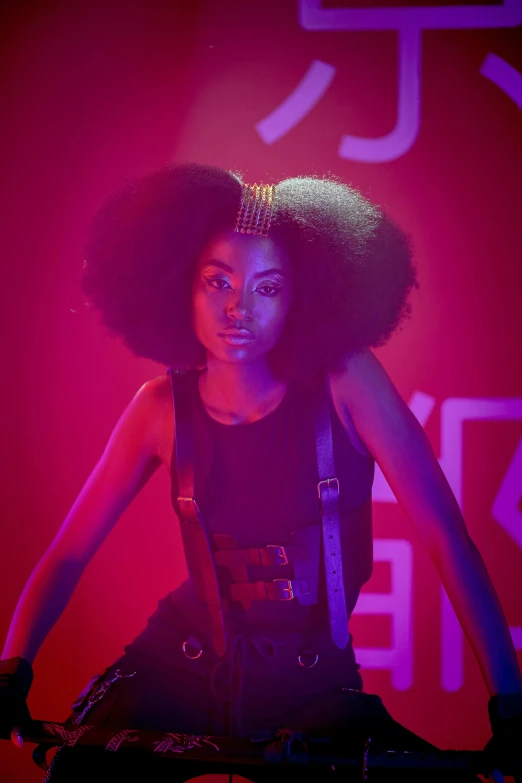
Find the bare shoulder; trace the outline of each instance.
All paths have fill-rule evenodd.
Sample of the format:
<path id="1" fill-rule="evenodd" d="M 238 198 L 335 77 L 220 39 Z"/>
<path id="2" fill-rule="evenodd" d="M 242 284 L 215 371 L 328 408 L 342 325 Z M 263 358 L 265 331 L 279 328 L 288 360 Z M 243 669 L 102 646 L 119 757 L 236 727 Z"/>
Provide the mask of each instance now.
<path id="1" fill-rule="evenodd" d="M 366 349 L 351 355 L 345 359 L 342 372 L 335 375 L 330 374 L 330 385 L 333 393 L 342 397 L 346 396 L 355 401 L 362 391 L 371 391 L 375 394 L 383 393 L 393 385 L 387 373 L 382 364 L 370 350 Z"/>
<path id="2" fill-rule="evenodd" d="M 164 403 L 171 398 L 171 385 L 169 376 L 166 374 L 147 380 L 136 393 L 145 397 L 152 403 Z"/>
<path id="3" fill-rule="evenodd" d="M 352 355 L 346 359 L 342 372 L 330 376 L 330 386 L 333 402 L 343 423 L 348 419 L 352 421 L 358 435 L 368 451 L 376 457 L 386 433 L 404 434 L 405 430 L 415 426 L 414 418 L 380 361 L 370 350 L 365 350 Z"/>
<path id="4" fill-rule="evenodd" d="M 173 436 L 174 424 L 172 396 L 170 378 L 166 374 L 148 380 L 140 387 L 135 396 L 136 401 L 142 409 L 150 424 L 152 442 L 155 454 L 170 468 L 170 463 L 173 445 Z"/>
<path id="5" fill-rule="evenodd" d="M 449 536 L 467 536 L 460 509 L 434 453 L 426 433 L 398 391 L 380 362 L 369 350 L 350 357 L 340 375 L 331 378 L 332 395 L 340 406 L 349 406 L 357 432 L 381 469 L 395 497 L 412 522 L 427 550 L 434 558 L 438 558 Z"/>
<path id="6" fill-rule="evenodd" d="M 375 406 L 386 408 L 397 406 L 401 407 L 402 398 L 382 364 L 371 351 L 368 349 L 352 355 L 345 360 L 342 372 L 329 376 L 332 397 L 339 406 L 349 406 L 353 415 L 357 416 L 365 411 L 375 410 Z"/>

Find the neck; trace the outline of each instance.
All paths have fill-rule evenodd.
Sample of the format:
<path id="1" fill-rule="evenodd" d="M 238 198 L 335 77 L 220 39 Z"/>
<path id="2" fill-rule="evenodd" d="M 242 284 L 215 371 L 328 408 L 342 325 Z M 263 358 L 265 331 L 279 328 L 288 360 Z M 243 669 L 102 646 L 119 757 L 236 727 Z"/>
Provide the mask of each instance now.
<path id="1" fill-rule="evenodd" d="M 210 415 L 224 423 L 245 423 L 255 421 L 273 410 L 280 402 L 286 390 L 286 384 L 276 379 L 273 375 L 266 359 L 246 364 L 232 364 L 222 362 L 209 355 L 207 359 L 207 370 L 201 374 L 199 387 L 202 400 Z"/>

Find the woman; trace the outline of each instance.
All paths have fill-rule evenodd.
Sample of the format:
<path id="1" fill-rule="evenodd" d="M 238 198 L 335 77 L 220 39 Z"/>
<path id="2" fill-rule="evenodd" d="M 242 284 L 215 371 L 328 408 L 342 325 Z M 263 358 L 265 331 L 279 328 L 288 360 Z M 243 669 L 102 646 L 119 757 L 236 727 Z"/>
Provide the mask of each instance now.
<path id="1" fill-rule="evenodd" d="M 244 185 L 239 175 L 209 166 L 186 164 L 165 169 L 128 185 L 106 203 L 94 221 L 87 248 L 84 289 L 110 330 L 123 338 L 134 353 L 166 364 L 169 374 L 146 382 L 123 413 L 102 456 L 52 544 L 32 574 L 17 607 L 3 654 L 4 691 L 11 697 L 10 727 L 22 722 L 34 655 L 67 603 L 82 572 L 128 504 L 163 462 L 171 472 L 173 504 L 181 520 L 190 579 L 160 602 L 146 629 L 126 648 L 124 655 L 91 683 L 76 701 L 70 721 L 198 734 L 268 737 L 282 727 L 309 734 L 344 736 L 348 722 L 359 735 L 411 749 L 424 743 L 392 720 L 378 698 L 365 695 L 346 625 L 361 587 L 371 574 L 371 487 L 375 459 L 433 560 L 487 681 L 497 733 L 499 698 L 515 699 L 519 716 L 522 681 L 509 631 L 481 558 L 468 535 L 461 513 L 422 430 L 369 348 L 384 344 L 408 312 L 407 296 L 416 282 L 408 240 L 392 222 L 354 190 L 333 179 L 298 178 L 263 187 Z M 101 762 L 92 752 L 79 763 L 77 751 L 58 755 L 50 779 L 79 780 Z M 12 741 L 22 744 L 22 728 L 15 726 Z M 177 766 L 178 780 L 190 776 Z"/>

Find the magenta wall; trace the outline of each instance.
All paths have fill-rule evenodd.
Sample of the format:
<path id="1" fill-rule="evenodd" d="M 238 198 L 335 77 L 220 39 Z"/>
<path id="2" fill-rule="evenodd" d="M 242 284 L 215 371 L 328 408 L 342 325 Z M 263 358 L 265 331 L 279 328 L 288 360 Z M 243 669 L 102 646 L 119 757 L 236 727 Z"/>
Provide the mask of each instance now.
<path id="1" fill-rule="evenodd" d="M 4 431 L 2 478 L 3 535 L 0 556 L 0 608 L 2 637 L 24 582 L 63 519 L 102 450 L 115 421 L 138 387 L 165 368 L 133 357 L 83 312 L 79 283 L 85 225 L 103 197 L 126 178 L 178 160 L 195 160 L 240 169 L 250 182 L 314 172 L 337 174 L 383 206 L 414 237 L 421 287 L 413 298 L 414 318 L 378 355 L 425 428 L 461 503 L 470 531 L 482 552 L 504 606 L 517 646 L 522 649 L 522 375 L 520 368 L 522 257 L 520 233 L 522 198 L 522 27 L 522 4 L 448 7 L 422 5 L 398 10 L 387 0 L 377 14 L 365 0 L 362 14 L 334 13 L 335 3 L 289 2 L 190 2 L 185 11 L 171 1 L 11 3 L 2 20 L 3 107 L 2 176 L 3 383 L 1 388 Z M 377 480 L 374 494 L 378 564 L 351 623 L 368 690 L 380 692 L 393 716 L 428 739 L 445 747 L 479 747 L 487 740 L 486 691 L 475 662 L 445 606 L 434 569 L 384 482 Z M 30 706 L 34 717 L 61 720 L 86 680 L 120 653 L 123 644 L 139 631 L 159 598 L 186 575 L 177 523 L 169 504 L 169 480 L 165 471 L 155 476 L 125 514 L 85 574 L 69 606 L 37 658 Z M 10 782 L 40 780 L 27 748 L 21 754 L 2 742 L 0 760 Z M 401 57 L 405 63 L 401 80 L 396 77 Z"/>

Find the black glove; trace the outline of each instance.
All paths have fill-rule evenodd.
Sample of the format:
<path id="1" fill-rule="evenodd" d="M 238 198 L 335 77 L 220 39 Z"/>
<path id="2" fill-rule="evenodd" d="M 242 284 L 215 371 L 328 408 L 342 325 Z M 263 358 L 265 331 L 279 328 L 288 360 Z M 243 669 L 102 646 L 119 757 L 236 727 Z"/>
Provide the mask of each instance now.
<path id="1" fill-rule="evenodd" d="M 23 730 L 31 718 L 26 702 L 27 697 L 33 678 L 33 672 L 31 664 L 23 658 L 17 657 L 0 661 L 0 738 L 9 739 L 12 730 L 15 726 L 19 726 Z"/>
<path id="2" fill-rule="evenodd" d="M 522 783 L 522 694 L 515 693 L 513 694 L 499 694 L 491 698 L 488 704 L 488 710 L 493 736 L 486 746 L 485 750 L 490 770 L 497 769 L 507 775 L 515 776 L 516 781 Z"/>

